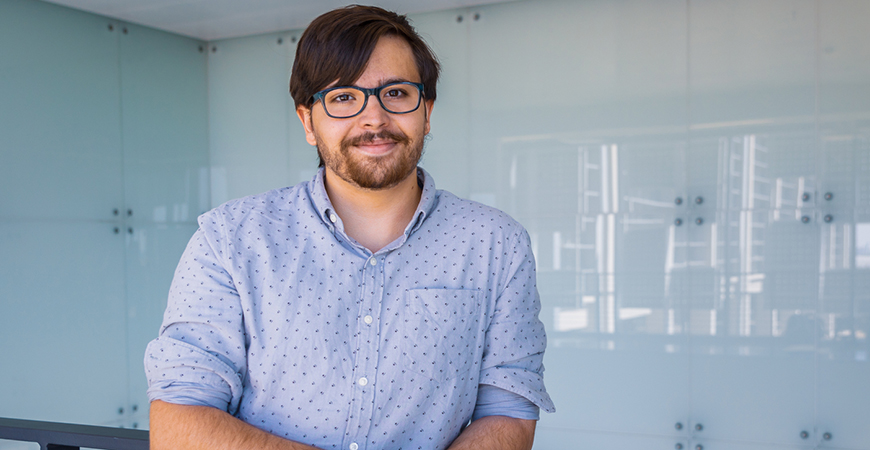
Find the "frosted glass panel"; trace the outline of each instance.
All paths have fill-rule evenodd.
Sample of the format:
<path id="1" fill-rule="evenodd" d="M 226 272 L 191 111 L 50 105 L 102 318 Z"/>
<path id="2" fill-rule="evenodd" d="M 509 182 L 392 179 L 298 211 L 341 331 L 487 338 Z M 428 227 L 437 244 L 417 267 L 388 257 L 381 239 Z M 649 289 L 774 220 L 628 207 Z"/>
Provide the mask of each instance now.
<path id="1" fill-rule="evenodd" d="M 186 242 L 195 216 L 209 207 L 206 56 L 192 40 L 44 3 L 12 0 L 0 3 L 0 136 L 0 188 L 3 192 L 0 252 L 7 262 L 0 266 L 0 317 L 7 319 L 0 333 L 7 345 L 2 353 L 6 370 L 0 375 L 1 416 L 126 427 L 147 421 L 147 408 L 143 408 L 142 343 L 136 313 L 143 317 L 146 273 L 137 272 L 137 265 L 125 260 L 125 245 L 141 234 L 139 222 L 187 222 L 180 240 Z M 153 232 L 150 252 L 135 261 L 160 273 L 164 283 L 146 282 L 164 293 L 183 244 L 159 246 Z M 125 296 L 125 275 L 141 283 Z M 171 267 L 160 261 L 165 250 L 171 254 Z M 157 332 L 153 317 L 148 327 L 152 337 Z M 132 359 L 141 362 L 135 370 L 130 369 Z"/>
<path id="2" fill-rule="evenodd" d="M 815 3 L 811 0 L 696 0 L 689 3 L 690 44 L 689 51 L 691 101 L 691 122 L 694 127 L 705 126 L 798 123 L 812 126 L 815 107 Z"/>
<path id="3" fill-rule="evenodd" d="M 492 171 L 493 162 L 505 162 L 505 148 L 515 145 L 547 147 L 550 141 L 576 147 L 589 143 L 594 151 L 617 135 L 677 133 L 684 130 L 686 71 L 685 2 L 672 1 L 651 3 L 641 1 L 613 2 L 549 2 L 520 2 L 480 8 L 478 19 L 469 23 L 469 44 L 472 169 L 470 193 L 486 198 L 508 182 L 504 170 Z M 576 193 L 564 194 L 553 192 L 538 196 L 541 206 L 554 214 L 564 208 L 573 209 L 577 203 Z M 496 197 L 496 206 L 505 207 L 506 198 Z"/>
<path id="4" fill-rule="evenodd" d="M 667 338 L 648 338 L 647 348 L 640 351 L 625 350 L 625 340 L 616 336 L 608 342 L 614 346 L 609 350 L 607 341 L 602 342 L 603 348 L 582 349 L 567 345 L 566 339 L 553 336 L 545 358 L 547 388 L 555 403 L 558 411 L 554 415 L 542 414 L 541 427 L 551 427 L 555 429 L 634 433 L 663 436 L 679 436 L 680 431 L 675 428 L 675 423 L 685 423 L 688 419 L 688 357 Z M 541 430 L 542 437 L 550 432 Z"/>
<path id="5" fill-rule="evenodd" d="M 800 431 L 811 430 L 814 423 L 813 408 L 814 359 L 812 353 L 806 352 L 791 355 L 771 355 L 772 350 L 763 355 L 747 356 L 722 354 L 692 355 L 692 365 L 693 419 L 704 426 L 703 436 L 715 439 L 749 441 L 759 443 L 782 443 L 801 444 Z M 747 347 L 751 348 L 752 342 L 747 342 Z"/>
<path id="6" fill-rule="evenodd" d="M 690 441 L 689 449 L 697 449 L 698 444 L 702 446 L 703 450 L 811 450 L 817 448 L 811 445 L 779 444 L 766 444 L 739 442 L 723 440 L 723 441 L 718 440 L 704 439 L 702 436 Z M 809 439 L 801 442 L 808 442 Z M 696 434 L 701 435 L 704 432 Z"/>
<path id="7" fill-rule="evenodd" d="M 689 71 L 691 140 L 687 160 L 690 198 L 701 198 L 706 205 L 718 208 L 746 208 L 765 207 L 766 202 L 753 192 L 769 190 L 763 168 L 774 155 L 768 154 L 768 147 L 761 138 L 750 141 L 751 136 L 760 132 L 781 133 L 780 126 L 807 134 L 803 145 L 787 147 L 786 151 L 812 155 L 815 106 L 815 4 L 811 1 L 765 1 L 731 0 L 727 1 L 691 1 L 689 22 L 690 26 Z M 731 190 L 739 190 L 743 197 L 735 198 Z"/>
<path id="8" fill-rule="evenodd" d="M 427 139 L 421 164 L 434 178 L 439 189 L 446 189 L 461 197 L 469 198 L 469 184 L 472 177 L 468 137 L 471 126 L 469 112 L 469 93 L 468 28 L 473 20 L 473 13 L 468 10 L 451 10 L 449 11 L 416 15 L 412 16 L 412 24 L 430 45 L 438 57 L 442 66 L 442 71 L 437 93 L 437 98 L 431 119 L 431 133 Z"/>
<path id="9" fill-rule="evenodd" d="M 114 208 L 121 208 L 123 199 L 121 175 L 118 56 L 118 30 L 109 30 L 110 20 L 39 2 L 10 0 L 0 2 L 0 92 L 3 104 L 0 108 L 0 189 L 4 194 L 0 204 L 1 217 L 39 218 L 110 219 Z"/>
<path id="10" fill-rule="evenodd" d="M 716 264 L 691 276 L 691 317 L 693 417 L 704 425 L 703 436 L 715 439 L 801 445 L 800 431 L 813 426 L 816 316 L 815 300 L 818 294 L 818 252 L 819 226 L 812 212 L 803 211 L 812 220 L 806 224 L 792 213 L 777 215 L 778 210 L 745 210 L 726 213 L 720 210 L 715 221 L 705 220 L 705 226 L 696 226 L 697 236 L 689 242 L 704 242 L 705 258 Z M 719 245 L 713 245 L 712 239 L 719 240 Z"/>
<path id="11" fill-rule="evenodd" d="M 148 402 L 146 394 L 147 384 L 145 377 L 143 363 L 145 346 L 157 336 L 165 308 L 170 285 L 178 261 L 188 241 L 198 227 L 194 224 L 147 224 L 140 223 L 131 225 L 134 233 L 127 235 L 127 284 L 126 288 L 127 304 L 127 337 L 129 358 L 130 388 L 130 401 L 126 419 L 129 425 L 147 429 L 148 419 Z"/>
<path id="12" fill-rule="evenodd" d="M 135 25 L 122 25 L 126 33 L 120 34 L 124 147 L 124 173 L 126 189 L 126 209 L 131 210 L 137 220 L 148 220 L 156 222 L 192 222 L 200 214 L 210 208 L 209 193 L 206 55 L 204 43 Z"/>
<path id="13" fill-rule="evenodd" d="M 870 349 L 867 338 L 870 307 L 870 268 L 865 262 L 865 255 L 870 253 L 870 211 L 862 209 L 852 213 L 827 211 L 834 216 L 832 221 L 821 226 L 821 265 L 819 308 L 819 359 L 818 388 L 819 408 L 818 417 L 819 431 L 832 433 L 830 445 L 845 448 L 865 448 L 870 436 L 863 418 L 870 414 L 870 390 L 866 382 L 870 369 L 867 356 Z"/>
<path id="14" fill-rule="evenodd" d="M 5 343 L 3 351 L 4 369 L 0 375 L 0 416 L 39 420 L 111 425 L 121 420 L 117 412 L 126 402 L 126 370 L 123 235 L 114 233 L 113 225 L 108 223 L 59 223 L 24 221 L 5 222 L 0 223 L 0 254 L 9 255 L 0 266 L 0 284 L 3 288 L 0 316 L 6 318 L 0 330 L 0 338 Z"/>
<path id="15" fill-rule="evenodd" d="M 819 3 L 820 74 L 819 93 L 822 163 L 824 174 L 822 193 L 832 193 L 833 199 L 820 201 L 820 213 L 830 217 L 831 222 L 821 225 L 820 330 L 820 349 L 818 381 L 818 427 L 820 433 L 829 432 L 833 438 L 825 446 L 848 448 L 867 448 L 870 436 L 866 421 L 870 414 L 870 366 L 868 362 L 870 325 L 870 144 L 870 34 L 866 26 L 870 5 L 862 0 Z"/>
<path id="16" fill-rule="evenodd" d="M 719 444 L 704 443 L 704 448 L 740 448 L 724 441 L 749 441 L 765 447 L 772 444 L 803 445 L 799 432 L 814 425 L 815 350 L 818 285 L 818 247 L 821 216 L 817 215 L 819 177 L 815 129 L 816 5 L 811 1 L 739 1 L 692 1 L 689 8 L 690 138 L 686 159 L 689 210 L 687 293 L 691 355 L 692 418 L 704 426 L 699 439 L 721 440 Z"/>
<path id="17" fill-rule="evenodd" d="M 313 175 L 317 162 L 315 149 L 307 144 L 289 94 L 289 77 L 295 50 L 295 40 L 300 34 L 291 32 L 220 41 L 211 43 L 208 61 L 210 151 L 212 168 L 212 205 L 216 206 L 228 200 L 294 184 Z"/>
<path id="18" fill-rule="evenodd" d="M 518 2 L 463 11 L 468 33 L 468 102 L 470 106 L 470 197 L 504 209 L 528 228 L 537 263 L 539 286 L 550 345 L 545 359 L 547 384 L 559 412 L 543 418 L 536 448 L 582 448 L 581 438 L 570 431 L 628 432 L 661 436 L 676 435 L 675 424 L 689 418 L 688 359 L 683 329 L 682 285 L 678 264 L 685 256 L 685 227 L 676 227 L 677 197 L 685 197 L 686 39 L 685 2 L 570 2 Z M 594 439 L 605 448 L 630 443 L 641 447 L 646 440 L 603 434 Z M 650 439 L 672 449 L 676 441 Z"/>
<path id="19" fill-rule="evenodd" d="M 688 440 L 679 438 L 662 438 L 646 436 L 573 431 L 549 427 L 545 425 L 546 421 L 544 420 L 539 423 L 533 450 L 574 450 L 597 449 L 611 449 L 615 450 L 630 449 L 657 450 L 673 450 L 678 443 L 688 450 Z"/>
<path id="20" fill-rule="evenodd" d="M 867 16 L 870 16 L 870 4 L 862 0 L 841 0 L 819 2 L 819 32 L 820 46 L 819 63 L 820 89 L 819 105 L 824 123 L 833 120 L 847 121 L 858 119 L 868 120 L 860 113 L 866 113 L 870 107 L 870 33 L 866 25 Z"/>

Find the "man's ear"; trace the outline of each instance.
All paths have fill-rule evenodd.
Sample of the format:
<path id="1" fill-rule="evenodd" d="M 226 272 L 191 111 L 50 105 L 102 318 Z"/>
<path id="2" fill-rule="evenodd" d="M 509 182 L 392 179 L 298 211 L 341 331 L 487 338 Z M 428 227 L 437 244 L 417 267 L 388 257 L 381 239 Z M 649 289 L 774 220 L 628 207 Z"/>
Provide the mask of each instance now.
<path id="1" fill-rule="evenodd" d="M 311 114 L 311 109 L 307 107 L 299 105 L 296 109 L 297 115 L 302 124 L 305 131 L 306 136 L 306 140 L 310 145 L 315 146 L 317 145 L 317 141 L 314 133 Z"/>
<path id="2" fill-rule="evenodd" d="M 434 100 L 424 100 L 425 124 L 425 130 L 424 134 L 428 135 L 430 131 L 430 121 L 432 112 L 434 105 Z"/>

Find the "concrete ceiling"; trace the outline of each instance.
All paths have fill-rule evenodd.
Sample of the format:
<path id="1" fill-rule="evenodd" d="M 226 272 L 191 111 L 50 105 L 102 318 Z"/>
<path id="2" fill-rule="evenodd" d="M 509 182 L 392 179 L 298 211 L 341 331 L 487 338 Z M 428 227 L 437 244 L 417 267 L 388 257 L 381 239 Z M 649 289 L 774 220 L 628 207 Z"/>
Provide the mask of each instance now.
<path id="1" fill-rule="evenodd" d="M 347 5 L 348 1 L 338 0 L 44 0 L 49 2 L 109 17 L 203 40 L 213 40 L 303 28 L 316 16 L 331 9 Z M 435 11 L 503 2 L 508 0 L 377 0 L 372 4 L 405 14 Z"/>

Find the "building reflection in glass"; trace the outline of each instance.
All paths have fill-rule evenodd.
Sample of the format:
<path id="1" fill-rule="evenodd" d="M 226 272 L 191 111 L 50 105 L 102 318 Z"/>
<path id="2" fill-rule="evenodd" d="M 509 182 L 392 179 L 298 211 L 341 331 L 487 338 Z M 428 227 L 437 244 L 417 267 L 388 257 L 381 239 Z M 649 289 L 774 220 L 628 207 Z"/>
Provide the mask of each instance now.
<path id="1" fill-rule="evenodd" d="M 846 337 L 865 341 L 869 299 L 855 294 L 853 284 L 867 277 L 859 269 L 870 269 L 870 221 L 856 224 L 851 207 L 835 210 L 826 199 L 820 180 L 836 169 L 830 162 L 820 169 L 814 130 L 722 134 L 720 130 L 694 134 L 689 144 L 680 132 L 588 139 L 559 136 L 510 138 L 502 140 L 500 170 L 507 182 L 503 194 L 506 209 L 529 229 L 539 272 L 539 284 L 553 344 L 608 349 L 642 344 L 641 340 L 660 335 L 657 348 L 673 349 L 681 343 L 666 337 L 684 335 L 717 339 L 693 339 L 695 351 L 747 355 L 776 351 L 795 352 L 814 351 L 818 339 L 833 341 Z"/>

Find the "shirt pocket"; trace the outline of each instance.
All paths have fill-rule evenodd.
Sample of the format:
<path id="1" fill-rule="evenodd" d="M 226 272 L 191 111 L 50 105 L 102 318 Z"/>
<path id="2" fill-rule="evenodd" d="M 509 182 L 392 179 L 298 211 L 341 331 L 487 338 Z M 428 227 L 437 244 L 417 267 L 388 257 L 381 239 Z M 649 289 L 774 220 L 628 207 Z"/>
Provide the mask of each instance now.
<path id="1" fill-rule="evenodd" d="M 479 345 L 480 337 L 483 333 L 481 317 L 481 296 L 479 290 L 453 289 L 415 289 L 406 291 L 405 307 L 403 313 L 408 332 L 408 338 L 402 341 L 403 357 L 408 367 L 434 380 L 445 381 L 461 376 L 470 370 L 480 356 Z"/>

